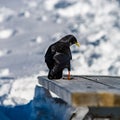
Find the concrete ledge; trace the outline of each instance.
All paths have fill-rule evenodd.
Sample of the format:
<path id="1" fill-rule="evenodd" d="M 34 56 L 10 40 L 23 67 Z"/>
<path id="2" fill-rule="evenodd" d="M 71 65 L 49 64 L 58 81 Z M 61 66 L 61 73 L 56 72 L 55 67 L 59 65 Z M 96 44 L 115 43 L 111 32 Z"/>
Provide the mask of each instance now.
<path id="1" fill-rule="evenodd" d="M 50 80 L 45 76 L 39 76 L 38 79 L 39 84 L 58 95 L 61 98 L 69 104 L 76 107 L 81 106 L 92 106 L 99 107 L 97 106 L 104 107 L 113 107 L 120 106 L 120 77 L 110 76 L 73 76 L 73 79 L 69 80 L 65 79 L 54 80 Z"/>

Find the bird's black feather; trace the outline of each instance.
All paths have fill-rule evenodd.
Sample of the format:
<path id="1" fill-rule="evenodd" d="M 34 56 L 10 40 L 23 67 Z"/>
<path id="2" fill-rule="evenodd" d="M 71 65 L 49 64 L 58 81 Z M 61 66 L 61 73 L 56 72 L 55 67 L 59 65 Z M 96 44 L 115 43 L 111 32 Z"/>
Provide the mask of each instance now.
<path id="1" fill-rule="evenodd" d="M 76 43 L 77 42 L 76 38 L 72 35 L 68 35 L 64 37 L 57 42 L 49 46 L 49 47 L 45 55 L 45 61 L 49 69 L 49 71 L 48 78 L 51 79 L 60 79 L 62 77 L 62 73 L 64 68 L 68 68 L 69 72 L 70 70 L 70 60 L 72 59 L 71 50 L 70 52 L 70 47 L 71 45 Z"/>

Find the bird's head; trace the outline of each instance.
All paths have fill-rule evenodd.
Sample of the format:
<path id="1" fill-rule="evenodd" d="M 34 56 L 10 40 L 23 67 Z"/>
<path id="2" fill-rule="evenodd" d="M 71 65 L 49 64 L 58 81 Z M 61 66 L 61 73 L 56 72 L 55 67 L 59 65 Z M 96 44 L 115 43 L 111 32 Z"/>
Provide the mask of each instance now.
<path id="1" fill-rule="evenodd" d="M 80 44 L 77 40 L 73 35 L 69 35 L 68 41 L 69 41 L 70 46 L 74 44 L 78 46 L 79 48 L 80 46 Z"/>
<path id="2" fill-rule="evenodd" d="M 65 43 L 70 45 L 68 46 L 70 46 L 74 44 L 78 46 L 79 48 L 80 44 L 77 40 L 73 35 L 67 35 L 61 39 L 60 42 Z"/>

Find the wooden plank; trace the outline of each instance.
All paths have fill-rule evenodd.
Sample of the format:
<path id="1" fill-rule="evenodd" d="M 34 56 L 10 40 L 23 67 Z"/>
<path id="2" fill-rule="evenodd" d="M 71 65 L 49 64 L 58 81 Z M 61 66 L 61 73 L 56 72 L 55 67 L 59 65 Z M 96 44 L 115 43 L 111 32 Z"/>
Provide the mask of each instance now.
<path id="1" fill-rule="evenodd" d="M 91 80 L 95 82 L 98 82 L 107 86 L 111 88 L 115 88 L 120 89 L 120 77 L 118 76 L 114 77 L 116 76 L 82 76 L 80 77 L 84 78 L 88 80 Z"/>
<path id="2" fill-rule="evenodd" d="M 100 106 L 105 107 L 120 106 L 120 89 L 119 85 L 120 81 L 120 77 L 116 77 L 100 76 L 72 76 L 75 78 L 71 80 L 60 79 L 58 80 L 50 80 L 46 77 L 44 76 L 40 76 L 42 77 L 38 77 L 39 84 L 43 85 L 43 86 L 56 94 L 65 101 L 70 104 L 74 106 Z M 99 81 L 98 79 L 99 77 Z"/>

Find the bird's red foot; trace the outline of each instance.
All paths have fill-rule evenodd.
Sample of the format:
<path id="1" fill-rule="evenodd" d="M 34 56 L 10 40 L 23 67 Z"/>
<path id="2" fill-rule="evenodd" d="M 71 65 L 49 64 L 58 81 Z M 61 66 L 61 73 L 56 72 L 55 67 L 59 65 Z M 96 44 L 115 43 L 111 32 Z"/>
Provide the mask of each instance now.
<path id="1" fill-rule="evenodd" d="M 68 71 L 68 80 L 70 80 L 70 71 Z"/>

